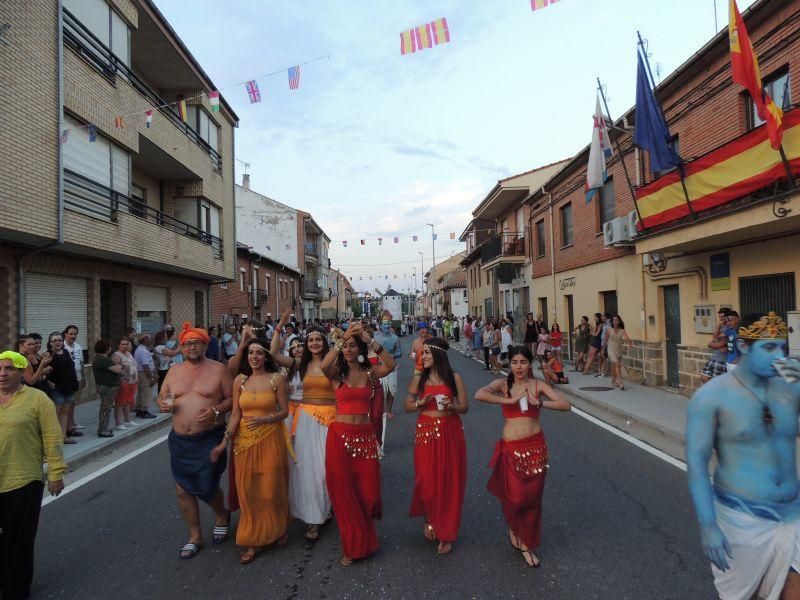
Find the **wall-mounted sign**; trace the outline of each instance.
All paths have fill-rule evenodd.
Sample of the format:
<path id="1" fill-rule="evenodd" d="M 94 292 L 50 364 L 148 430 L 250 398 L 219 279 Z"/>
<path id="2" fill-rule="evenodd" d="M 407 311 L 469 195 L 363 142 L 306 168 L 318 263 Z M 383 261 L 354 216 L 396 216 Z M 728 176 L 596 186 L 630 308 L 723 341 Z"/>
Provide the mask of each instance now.
<path id="1" fill-rule="evenodd" d="M 575 287 L 576 281 L 576 277 L 570 277 L 568 278 L 564 278 L 559 281 L 559 286 L 560 290 L 565 290 L 563 289 Z"/>
<path id="2" fill-rule="evenodd" d="M 730 290 L 730 262 L 728 253 L 723 253 L 710 256 L 711 291 L 717 291 Z"/>

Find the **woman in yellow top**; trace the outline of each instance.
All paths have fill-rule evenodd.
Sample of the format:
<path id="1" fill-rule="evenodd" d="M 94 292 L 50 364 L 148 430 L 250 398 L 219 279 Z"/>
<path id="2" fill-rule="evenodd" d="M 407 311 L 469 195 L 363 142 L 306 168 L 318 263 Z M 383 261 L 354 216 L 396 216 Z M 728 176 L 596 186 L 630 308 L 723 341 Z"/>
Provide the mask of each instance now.
<path id="1" fill-rule="evenodd" d="M 297 465 L 291 472 L 289 487 L 289 502 L 292 516 L 307 523 L 306 538 L 310 543 L 319 540 L 319 527 L 331 517 L 331 502 L 327 491 L 325 475 L 326 441 L 330 424 L 336 417 L 335 394 L 332 382 L 322 371 L 322 362 L 329 349 L 325 331 L 312 326 L 308 330 L 301 357 L 289 357 L 281 353 L 281 341 L 276 332 L 271 342 L 271 355 L 278 364 L 299 373 L 302 383 L 303 396 L 296 410 L 292 425 L 297 461 Z M 277 330 L 280 330 L 289 320 L 289 310 L 282 314 Z"/>
<path id="2" fill-rule="evenodd" d="M 290 519 L 288 498 L 287 433 L 283 422 L 288 414 L 287 382 L 268 352 L 266 339 L 254 338 L 247 341 L 244 352 L 248 359 L 241 367 L 241 372 L 234 381 L 232 414 L 224 439 L 212 452 L 212 461 L 224 452 L 227 439 L 232 441 L 235 466 L 235 483 L 241 512 L 236 534 L 236 543 L 247 548 L 240 556 L 240 564 L 248 564 L 253 561 L 259 548 L 274 543 L 283 547 L 288 541 L 287 529 Z"/>

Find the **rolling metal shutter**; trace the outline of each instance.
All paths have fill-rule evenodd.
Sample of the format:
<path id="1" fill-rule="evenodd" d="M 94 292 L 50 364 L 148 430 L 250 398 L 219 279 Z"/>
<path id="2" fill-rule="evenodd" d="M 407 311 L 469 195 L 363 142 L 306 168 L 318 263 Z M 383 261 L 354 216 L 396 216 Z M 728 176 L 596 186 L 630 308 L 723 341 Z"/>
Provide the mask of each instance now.
<path id="1" fill-rule="evenodd" d="M 141 285 L 136 287 L 136 302 L 135 304 L 137 312 L 167 312 L 168 296 L 168 289 L 163 287 L 145 286 Z"/>
<path id="2" fill-rule="evenodd" d="M 26 331 L 41 333 L 44 346 L 49 334 L 56 331 L 61 332 L 70 324 L 78 325 L 79 330 L 78 341 L 84 349 L 88 348 L 87 329 L 88 325 L 87 314 L 87 280 L 83 279 L 35 273 L 26 273 L 25 281 Z"/>

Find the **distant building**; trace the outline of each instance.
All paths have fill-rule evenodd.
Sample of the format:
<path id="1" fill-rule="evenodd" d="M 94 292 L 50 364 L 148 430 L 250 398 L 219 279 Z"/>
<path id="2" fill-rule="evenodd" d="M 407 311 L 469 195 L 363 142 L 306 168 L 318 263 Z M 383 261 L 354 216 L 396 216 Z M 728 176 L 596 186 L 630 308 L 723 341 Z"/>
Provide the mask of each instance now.
<path id="1" fill-rule="evenodd" d="M 382 294 L 381 306 L 381 310 L 390 312 L 393 320 L 399 320 L 403 317 L 402 295 L 390 287 L 386 292 Z"/>

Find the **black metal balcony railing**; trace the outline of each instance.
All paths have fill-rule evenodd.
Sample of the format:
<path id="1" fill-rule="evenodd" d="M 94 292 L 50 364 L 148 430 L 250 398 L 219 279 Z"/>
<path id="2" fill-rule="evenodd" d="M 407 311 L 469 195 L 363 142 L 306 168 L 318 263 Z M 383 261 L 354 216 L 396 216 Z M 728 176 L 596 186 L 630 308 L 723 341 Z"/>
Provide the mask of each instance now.
<path id="1" fill-rule="evenodd" d="M 320 286 L 315 282 L 309 281 L 304 282 L 304 294 L 308 296 L 321 297 L 322 295 L 322 290 Z"/>
<path id="2" fill-rule="evenodd" d="M 254 288 L 252 292 L 253 302 L 253 307 L 257 307 L 261 306 L 261 299 L 263 291 L 257 288 Z"/>
<path id="3" fill-rule="evenodd" d="M 270 299 L 270 295 L 268 290 L 260 289 L 259 291 L 258 289 L 259 302 L 260 304 L 267 303 Z"/>
<path id="4" fill-rule="evenodd" d="M 125 211 L 134 216 L 187 237 L 195 239 L 212 247 L 215 259 L 223 259 L 223 246 L 220 238 L 150 207 L 144 203 L 68 169 L 64 169 L 64 204 L 84 213 L 114 222 L 119 221 L 119 211 Z"/>
<path id="5" fill-rule="evenodd" d="M 501 256 L 525 256 L 524 237 L 521 237 L 517 232 L 505 232 L 488 239 L 480 248 L 481 254 L 481 259 L 484 263 L 495 259 Z"/>
<path id="6" fill-rule="evenodd" d="M 222 158 L 218 151 L 210 146 L 193 127 L 183 121 L 168 102 L 162 98 L 135 74 L 133 70 L 129 67 L 112 52 L 68 10 L 64 8 L 64 41 L 106 77 L 113 82 L 116 76 L 120 75 L 127 81 L 155 108 L 208 154 L 216 170 L 221 172 L 222 164 Z"/>

